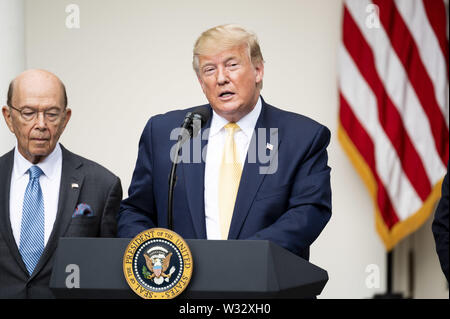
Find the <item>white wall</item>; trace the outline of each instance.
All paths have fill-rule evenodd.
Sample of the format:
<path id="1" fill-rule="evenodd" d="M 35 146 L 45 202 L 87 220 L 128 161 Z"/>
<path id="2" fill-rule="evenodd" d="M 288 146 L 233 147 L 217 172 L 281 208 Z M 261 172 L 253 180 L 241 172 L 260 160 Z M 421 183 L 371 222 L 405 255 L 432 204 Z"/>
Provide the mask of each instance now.
<path id="1" fill-rule="evenodd" d="M 126 196 L 136 159 L 138 139 L 147 120 L 152 115 L 170 110 L 202 104 L 206 102 L 191 66 L 192 46 L 201 32 L 212 26 L 225 23 L 240 23 L 258 34 L 266 63 L 263 96 L 268 103 L 312 117 L 330 128 L 333 133 L 329 151 L 329 164 L 332 168 L 333 206 L 333 218 L 312 247 L 311 262 L 328 270 L 330 279 L 320 298 L 369 298 L 385 289 L 385 250 L 375 231 L 372 204 L 364 186 L 337 141 L 337 47 L 340 41 L 341 23 L 341 1 L 293 0 L 289 1 L 233 0 L 226 1 L 196 0 L 187 1 L 169 0 L 98 1 L 78 0 L 63 1 L 43 0 L 27 0 L 26 5 L 26 66 L 44 68 L 56 73 L 66 84 L 70 107 L 73 111 L 72 119 L 61 139 L 62 143 L 73 151 L 101 163 L 121 177 Z M 71 3 L 78 4 L 80 11 L 80 29 L 68 29 L 65 24 L 66 17 L 65 6 Z M 380 287 L 373 289 L 366 286 L 366 267 L 371 264 L 378 264 L 381 276 Z M 3 123 L 0 127 L 2 134 L 6 127 Z"/>
<path id="2" fill-rule="evenodd" d="M 19 73 L 23 71 L 25 67 L 25 39 L 24 6 L 23 0 L 0 0 L 0 108 L 6 104 L 7 92 L 10 81 Z M 10 132 L 5 125 L 0 130 L 0 155 L 11 149 L 15 144 L 14 136 Z"/>

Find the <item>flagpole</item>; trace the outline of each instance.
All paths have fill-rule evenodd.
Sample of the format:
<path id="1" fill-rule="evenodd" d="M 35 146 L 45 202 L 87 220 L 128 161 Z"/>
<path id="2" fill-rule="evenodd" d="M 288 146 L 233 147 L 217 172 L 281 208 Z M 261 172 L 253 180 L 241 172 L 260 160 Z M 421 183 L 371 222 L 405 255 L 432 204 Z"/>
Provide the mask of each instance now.
<path id="1" fill-rule="evenodd" d="M 393 290 L 393 256 L 393 249 L 386 253 L 386 292 L 383 294 L 375 294 L 373 298 L 376 299 L 403 299 L 403 297 L 401 293 L 394 293 Z"/>
<path id="2" fill-rule="evenodd" d="M 391 250 L 387 252 L 387 257 L 386 255 L 387 261 L 387 283 L 386 294 L 388 295 L 392 295 L 392 280 L 393 266 L 392 268 L 393 262 L 393 250 Z"/>

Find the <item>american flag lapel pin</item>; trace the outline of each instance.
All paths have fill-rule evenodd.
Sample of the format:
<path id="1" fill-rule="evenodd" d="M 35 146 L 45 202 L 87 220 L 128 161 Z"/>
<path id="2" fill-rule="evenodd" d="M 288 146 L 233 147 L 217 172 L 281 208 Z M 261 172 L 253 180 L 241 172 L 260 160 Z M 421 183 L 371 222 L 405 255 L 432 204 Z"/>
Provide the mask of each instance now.
<path id="1" fill-rule="evenodd" d="M 71 185 L 72 189 L 78 189 L 79 187 L 80 186 L 76 183 L 72 183 Z"/>
<path id="2" fill-rule="evenodd" d="M 266 148 L 272 151 L 273 149 L 273 145 L 269 143 L 267 143 L 266 146 Z"/>

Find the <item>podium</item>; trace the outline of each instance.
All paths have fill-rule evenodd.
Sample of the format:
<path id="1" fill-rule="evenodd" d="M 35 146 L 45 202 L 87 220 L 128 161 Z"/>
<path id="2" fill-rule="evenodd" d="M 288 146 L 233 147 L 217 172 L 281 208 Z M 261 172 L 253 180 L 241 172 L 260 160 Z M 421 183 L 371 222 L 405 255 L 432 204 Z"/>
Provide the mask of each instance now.
<path id="1" fill-rule="evenodd" d="M 269 241 L 261 240 L 188 240 L 187 242 L 193 257 L 193 274 L 187 289 L 177 298 L 210 299 L 220 298 L 225 299 L 314 298 L 321 293 L 328 279 L 328 275 L 326 271 Z M 118 298 L 122 299 L 139 298 L 128 285 L 123 274 L 123 258 L 125 250 L 131 239 L 117 238 L 61 238 L 57 248 L 50 284 L 50 288 L 57 298 L 92 298 L 101 299 Z M 80 284 L 73 287 L 69 284 L 75 268 Z"/>

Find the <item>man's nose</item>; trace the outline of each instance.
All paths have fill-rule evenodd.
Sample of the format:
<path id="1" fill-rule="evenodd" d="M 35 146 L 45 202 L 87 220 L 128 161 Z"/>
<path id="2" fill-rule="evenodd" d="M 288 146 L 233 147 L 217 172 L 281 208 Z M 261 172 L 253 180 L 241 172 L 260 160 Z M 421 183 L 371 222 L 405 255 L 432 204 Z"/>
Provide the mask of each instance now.
<path id="1" fill-rule="evenodd" d="M 225 68 L 220 67 L 218 68 L 217 77 L 217 82 L 220 86 L 221 85 L 225 84 L 229 82 L 227 70 L 226 72 Z"/>
<path id="2" fill-rule="evenodd" d="M 37 115 L 36 122 L 36 126 L 39 128 L 45 128 L 46 126 L 45 116 L 44 112 L 38 112 Z"/>

